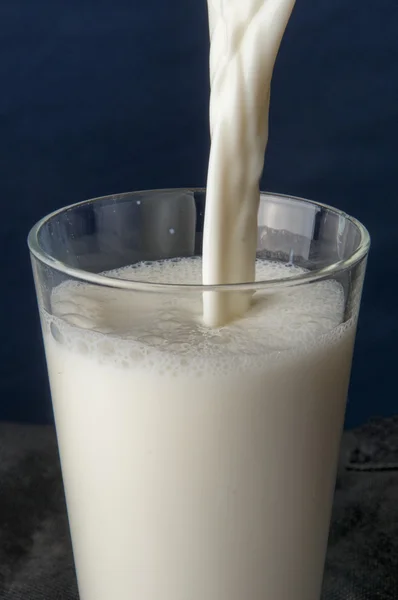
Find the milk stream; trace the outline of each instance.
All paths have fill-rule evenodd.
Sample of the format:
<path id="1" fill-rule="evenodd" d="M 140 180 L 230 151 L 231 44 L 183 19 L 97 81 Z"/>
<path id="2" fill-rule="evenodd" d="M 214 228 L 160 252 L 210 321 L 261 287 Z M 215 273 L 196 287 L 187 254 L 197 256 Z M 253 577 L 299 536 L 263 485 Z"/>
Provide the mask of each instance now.
<path id="1" fill-rule="evenodd" d="M 290 288 L 269 297 L 257 291 L 245 316 L 221 328 L 207 328 L 202 321 L 202 293 L 134 293 L 68 281 L 52 291 L 51 315 L 42 311 L 42 323 L 81 600 L 287 600 L 319 600 L 337 457 L 344 412 L 355 329 L 355 319 L 344 322 L 344 293 L 340 284 L 331 280 Z M 200 283 L 202 268 L 200 257 L 141 264 L 111 274 L 127 279 L 171 283 Z M 297 267 L 257 260 L 257 279 L 274 279 L 302 273 Z"/>
<path id="2" fill-rule="evenodd" d="M 210 80 L 211 84 L 210 115 L 211 146 L 208 171 L 206 207 L 203 246 L 203 284 L 210 285 L 253 281 L 257 234 L 257 215 L 259 203 L 259 182 L 263 168 L 264 158 L 268 135 L 268 116 L 271 78 L 278 49 L 294 4 L 294 0 L 208 0 L 209 23 L 211 43 L 210 56 Z M 243 314 L 248 308 L 251 296 L 246 294 L 206 292 L 204 296 L 204 322 L 211 327 L 218 327 Z"/>

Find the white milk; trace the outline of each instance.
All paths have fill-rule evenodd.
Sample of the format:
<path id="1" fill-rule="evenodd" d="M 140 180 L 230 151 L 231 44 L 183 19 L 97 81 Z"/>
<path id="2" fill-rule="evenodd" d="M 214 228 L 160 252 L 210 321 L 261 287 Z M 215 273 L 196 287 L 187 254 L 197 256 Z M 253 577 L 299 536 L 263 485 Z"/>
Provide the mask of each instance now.
<path id="1" fill-rule="evenodd" d="M 201 324 L 202 304 L 201 295 L 146 294 L 100 289 L 70 282 L 53 290 L 52 309 L 56 317 L 42 314 L 45 343 L 81 598 L 85 600 L 319 600 L 321 578 L 354 337 L 355 321 L 343 324 L 344 300 L 342 287 L 332 280 L 294 288 L 268 297 L 257 293 L 246 316 L 221 329 L 207 329 Z M 200 258 L 141 265 L 118 273 L 130 279 L 182 283 L 200 283 L 202 266 Z M 273 263 L 257 262 L 257 279 L 270 279 L 300 272 L 297 268 Z"/>
<path id="2" fill-rule="evenodd" d="M 271 78 L 278 49 L 295 0 L 208 0 L 211 45 L 210 56 L 210 78 L 211 82 L 210 115 L 211 147 L 208 172 L 206 208 L 203 245 L 203 283 L 207 285 L 248 282 L 253 281 L 256 250 L 257 216 L 260 196 L 259 187 L 268 135 L 268 117 Z M 249 305 L 250 296 L 246 294 L 204 293 L 204 320 L 209 327 L 220 326 L 231 320 L 244 314 Z"/>

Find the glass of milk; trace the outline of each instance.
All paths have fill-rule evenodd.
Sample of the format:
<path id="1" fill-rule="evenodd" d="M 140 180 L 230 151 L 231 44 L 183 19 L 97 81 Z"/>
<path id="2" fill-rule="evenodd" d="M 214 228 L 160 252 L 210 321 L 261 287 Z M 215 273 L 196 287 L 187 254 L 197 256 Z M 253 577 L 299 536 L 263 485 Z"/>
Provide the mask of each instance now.
<path id="1" fill-rule="evenodd" d="M 130 193 L 91 200 L 59 210 L 40 221 L 30 232 L 29 241 L 47 359 L 77 575 L 81 600 L 319 600 L 338 456 L 358 313 L 369 245 L 369 234 L 358 221 L 332 208 L 296 198 L 262 193 L 258 218 L 258 250 L 255 282 L 204 288 L 201 284 L 201 257 L 205 191 L 186 189 Z M 244 316 L 217 330 L 203 325 L 203 294 L 247 294 L 250 308 Z"/>

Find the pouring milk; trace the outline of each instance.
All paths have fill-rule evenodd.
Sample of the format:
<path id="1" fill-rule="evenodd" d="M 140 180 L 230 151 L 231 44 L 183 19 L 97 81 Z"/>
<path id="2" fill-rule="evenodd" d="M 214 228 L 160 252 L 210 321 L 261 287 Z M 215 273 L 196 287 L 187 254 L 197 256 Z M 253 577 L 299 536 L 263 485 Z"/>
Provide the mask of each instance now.
<path id="1" fill-rule="evenodd" d="M 211 147 L 208 172 L 206 209 L 203 248 L 203 284 L 210 285 L 249 282 L 255 280 L 255 261 L 257 237 L 257 217 L 259 202 L 259 182 L 263 169 L 264 157 L 268 136 L 268 116 L 271 79 L 275 61 L 282 37 L 294 5 L 294 0 L 208 0 L 209 21 L 211 45 L 210 56 L 210 76 L 211 84 L 210 115 Z M 249 306 L 250 298 L 247 294 L 204 293 L 204 321 L 208 326 L 218 327 L 237 317 L 242 316 Z"/>
<path id="2" fill-rule="evenodd" d="M 331 279 L 286 289 L 270 297 L 259 290 L 253 307 L 247 294 L 212 292 L 198 293 L 139 291 L 135 283 L 129 291 L 114 286 L 116 278 L 148 283 L 215 284 L 250 281 L 263 280 L 303 274 L 297 265 L 255 259 L 260 178 L 266 144 L 271 75 L 281 38 L 295 0 L 209 0 L 211 96 L 210 111 L 212 143 L 209 166 L 203 256 L 123 265 L 126 250 L 120 242 L 122 268 L 109 272 L 109 285 L 100 286 L 66 277 L 52 288 L 48 303 L 38 294 L 66 496 L 81 600 L 319 600 L 340 435 L 342 428 L 358 309 L 346 317 L 346 297 L 342 284 Z M 93 234 L 102 242 L 102 231 Z M 144 193 L 137 204 L 146 203 Z M 98 219 L 103 207 L 98 201 Z M 118 201 L 111 205 L 118 212 Z"/>

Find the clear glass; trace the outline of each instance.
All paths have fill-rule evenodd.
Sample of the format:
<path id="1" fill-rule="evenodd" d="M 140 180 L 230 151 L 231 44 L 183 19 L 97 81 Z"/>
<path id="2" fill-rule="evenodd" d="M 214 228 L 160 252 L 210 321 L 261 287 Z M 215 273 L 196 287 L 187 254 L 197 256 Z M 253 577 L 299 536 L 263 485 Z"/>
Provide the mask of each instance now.
<path id="1" fill-rule="evenodd" d="M 205 190 L 182 189 L 137 192 L 95 199 L 59 210 L 38 223 L 28 235 L 46 352 L 80 596 L 84 600 L 319 600 L 336 471 L 356 327 L 370 236 L 358 221 L 332 208 L 297 198 L 262 193 L 258 221 L 258 257 L 278 264 L 264 280 L 240 285 L 203 287 L 197 277 L 202 243 Z M 205 329 L 200 320 L 203 291 L 215 293 L 252 293 L 252 309 L 242 320 L 215 331 Z M 143 263 L 191 257 L 197 274 L 175 276 L 183 261 L 160 262 L 156 281 L 143 277 Z M 129 265 L 141 265 L 141 269 L 120 270 Z"/>

